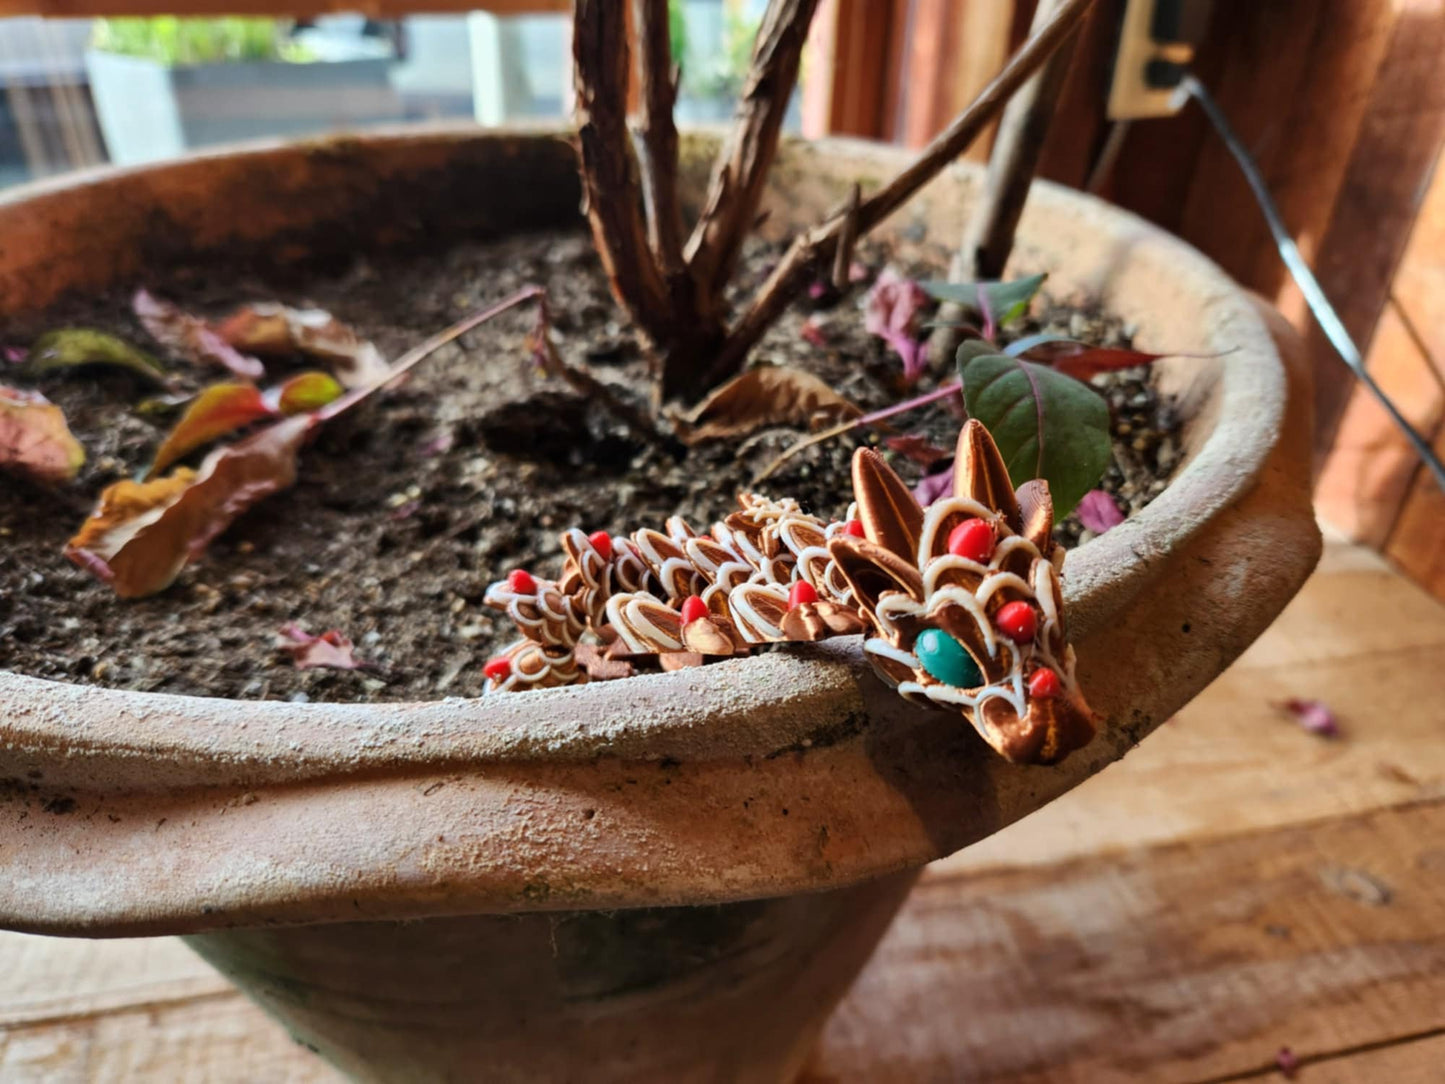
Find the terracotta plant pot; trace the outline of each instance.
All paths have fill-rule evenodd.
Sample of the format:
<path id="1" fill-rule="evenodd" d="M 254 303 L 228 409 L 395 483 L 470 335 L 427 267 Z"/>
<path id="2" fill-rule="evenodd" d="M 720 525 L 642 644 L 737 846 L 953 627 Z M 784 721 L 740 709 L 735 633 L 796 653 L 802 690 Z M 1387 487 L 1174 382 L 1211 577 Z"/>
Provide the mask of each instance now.
<path id="1" fill-rule="evenodd" d="M 1143 513 L 1069 555 L 1065 572 L 1084 689 L 1107 721 L 1095 743 L 1056 767 L 1009 766 L 952 715 L 911 707 L 874 680 L 855 639 L 789 649 L 695 670 L 509 697 L 377 705 L 226 701 L 84 688 L 0 673 L 0 925 L 73 937 L 181 934 L 311 1046 L 361 1080 L 785 1080 L 796 1072 L 827 1014 L 867 958 L 920 866 L 1000 830 L 1116 760 L 1211 681 L 1270 623 L 1314 566 L 1320 545 L 1308 498 L 1309 402 L 1298 362 L 1281 357 L 1262 311 L 1203 256 L 1139 220 L 1074 192 L 1039 184 L 1024 216 L 1016 265 L 1050 271 L 1056 294 L 1094 299 L 1136 326 L 1139 346 L 1190 352 L 1159 367 L 1186 414 L 1186 460 L 1170 487 Z M 142 281 L 157 262 L 256 257 L 293 262 L 578 221 L 579 193 L 572 151 L 555 136 L 429 131 L 210 154 L 158 167 L 93 174 L 19 191 L 0 200 L 0 315 L 34 311 L 68 292 Z M 894 150 L 839 142 L 786 147 L 774 175 L 767 229 L 791 232 L 835 205 L 855 178 L 868 186 L 904 160 Z M 880 231 L 901 250 L 951 245 L 979 182 L 977 171 L 959 167 Z M 689 183 L 699 191 L 703 140 L 688 144 Z"/>

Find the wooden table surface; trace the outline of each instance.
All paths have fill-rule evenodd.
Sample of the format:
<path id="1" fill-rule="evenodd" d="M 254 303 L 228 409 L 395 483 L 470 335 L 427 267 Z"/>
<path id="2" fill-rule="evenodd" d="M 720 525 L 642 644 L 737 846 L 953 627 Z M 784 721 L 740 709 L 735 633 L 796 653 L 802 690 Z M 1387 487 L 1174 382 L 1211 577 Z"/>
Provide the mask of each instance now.
<path id="1" fill-rule="evenodd" d="M 1445 1081 L 1445 608 L 1391 572 L 1373 555 L 1332 540 L 1317 574 L 1273 628 L 1222 679 L 1124 761 L 1024 822 L 931 868 L 828 1029 L 805 1080 L 810 1084 L 981 1082 L 1100 1084 L 1138 1080 L 1197 1084 L 1284 1079 L 1275 1061 L 1281 1047 L 1292 1048 L 1304 1084 L 1424 1084 Z M 0 1079 L 4 1084 L 156 1081 L 212 1084 L 334 1082 L 339 1079 L 174 939 L 85 942 L 0 933 Z M 1321 697 L 1338 712 L 1344 736 L 1330 741 L 1306 733 L 1270 705 L 1288 697 Z"/>

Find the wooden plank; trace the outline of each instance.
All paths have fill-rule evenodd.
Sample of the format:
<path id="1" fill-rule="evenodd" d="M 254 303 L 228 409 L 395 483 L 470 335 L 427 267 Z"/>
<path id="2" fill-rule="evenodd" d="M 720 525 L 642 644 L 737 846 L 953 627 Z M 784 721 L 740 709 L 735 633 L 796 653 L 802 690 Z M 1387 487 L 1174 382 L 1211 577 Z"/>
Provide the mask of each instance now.
<path id="1" fill-rule="evenodd" d="M 284 1030 L 238 993 L 228 992 L 169 1005 L 136 1007 L 132 1010 L 78 1018 L 43 1026 L 0 1028 L 0 1079 L 9 1084 L 110 1084 L 114 1082 L 183 1082 L 187 1084 L 249 1084 L 277 1082 L 288 1084 L 342 1084 L 344 1078 L 309 1051 L 295 1044 Z"/>
<path id="2" fill-rule="evenodd" d="M 1445 1028 L 1445 801 L 1200 843 L 1190 842 L 1032 869 L 926 878 L 916 889 L 874 958 L 827 1028 L 808 1081 L 968 1081 L 1019 1084 L 1205 1081 L 1258 1072 L 1284 1044 L 1306 1059 Z"/>
<path id="3" fill-rule="evenodd" d="M 1304 1084 L 1366 1084 L 1372 1082 L 1395 1084 L 1437 1084 L 1441 1078 L 1441 1067 L 1445 1062 L 1445 1035 L 1438 1034 L 1419 1039 L 1302 1063 L 1297 1078 Z M 1284 1078 L 1273 1065 L 1243 1080 L 1267 1079 L 1278 1082 Z"/>
<path id="4" fill-rule="evenodd" d="M 97 941 L 58 939 L 0 931 L 0 958 L 6 963 L 0 971 L 0 1030 L 44 1022 L 100 1014 L 135 1005 L 178 1002 L 200 996 L 212 996 L 231 989 L 230 984 L 178 940 L 162 938 Z"/>

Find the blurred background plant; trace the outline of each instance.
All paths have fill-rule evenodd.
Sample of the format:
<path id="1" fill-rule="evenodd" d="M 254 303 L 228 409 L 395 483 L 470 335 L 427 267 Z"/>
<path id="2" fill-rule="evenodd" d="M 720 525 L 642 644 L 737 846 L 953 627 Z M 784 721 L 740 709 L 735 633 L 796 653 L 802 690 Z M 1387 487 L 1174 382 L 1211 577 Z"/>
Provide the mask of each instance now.
<path id="1" fill-rule="evenodd" d="M 312 51 L 303 43 L 290 37 L 293 24 L 288 20 L 254 17 L 185 18 L 172 16 L 102 18 L 95 21 L 92 43 L 94 49 L 106 52 L 149 59 L 170 66 L 242 61 L 276 61 L 303 62 L 314 59 Z"/>

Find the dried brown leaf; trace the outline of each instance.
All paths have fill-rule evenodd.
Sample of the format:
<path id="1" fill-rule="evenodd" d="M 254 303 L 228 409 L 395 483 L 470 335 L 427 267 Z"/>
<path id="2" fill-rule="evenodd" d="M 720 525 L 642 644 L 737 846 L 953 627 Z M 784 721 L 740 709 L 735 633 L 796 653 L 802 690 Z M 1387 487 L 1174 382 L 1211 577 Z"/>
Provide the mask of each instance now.
<path id="1" fill-rule="evenodd" d="M 74 479 L 85 459 L 84 450 L 69 430 L 63 412 L 39 393 L 0 385 L 0 469 L 15 471 L 47 484 L 58 484 Z"/>
<path id="2" fill-rule="evenodd" d="M 332 366 L 340 382 L 349 388 L 367 387 L 383 380 L 389 375 L 389 367 L 375 346 L 326 311 L 318 309 L 298 309 L 270 302 L 243 307 L 224 320 L 216 330 L 229 345 L 266 357 L 302 353 L 326 361 Z"/>
<path id="3" fill-rule="evenodd" d="M 815 424 L 859 417 L 862 411 L 817 377 L 797 369 L 783 366 L 758 366 L 718 387 L 678 424 L 679 437 L 689 446 L 710 440 L 740 438 L 767 426 L 785 425 L 810 428 Z"/>
<path id="4" fill-rule="evenodd" d="M 235 444 L 212 451 L 196 472 L 181 467 L 166 477 L 143 483 L 121 481 L 105 489 L 95 510 L 64 551 L 74 563 L 110 583 L 120 598 L 142 597 L 162 590 L 245 510 L 260 500 L 293 484 L 298 450 L 315 420 L 302 414 L 279 422 Z"/>
<path id="5" fill-rule="evenodd" d="M 240 353 L 203 319 L 185 312 L 175 305 L 157 298 L 142 288 L 133 296 L 132 307 L 135 314 L 150 335 L 158 342 L 195 364 L 217 364 L 244 379 L 254 381 L 265 377 L 264 367 L 256 358 Z"/>

